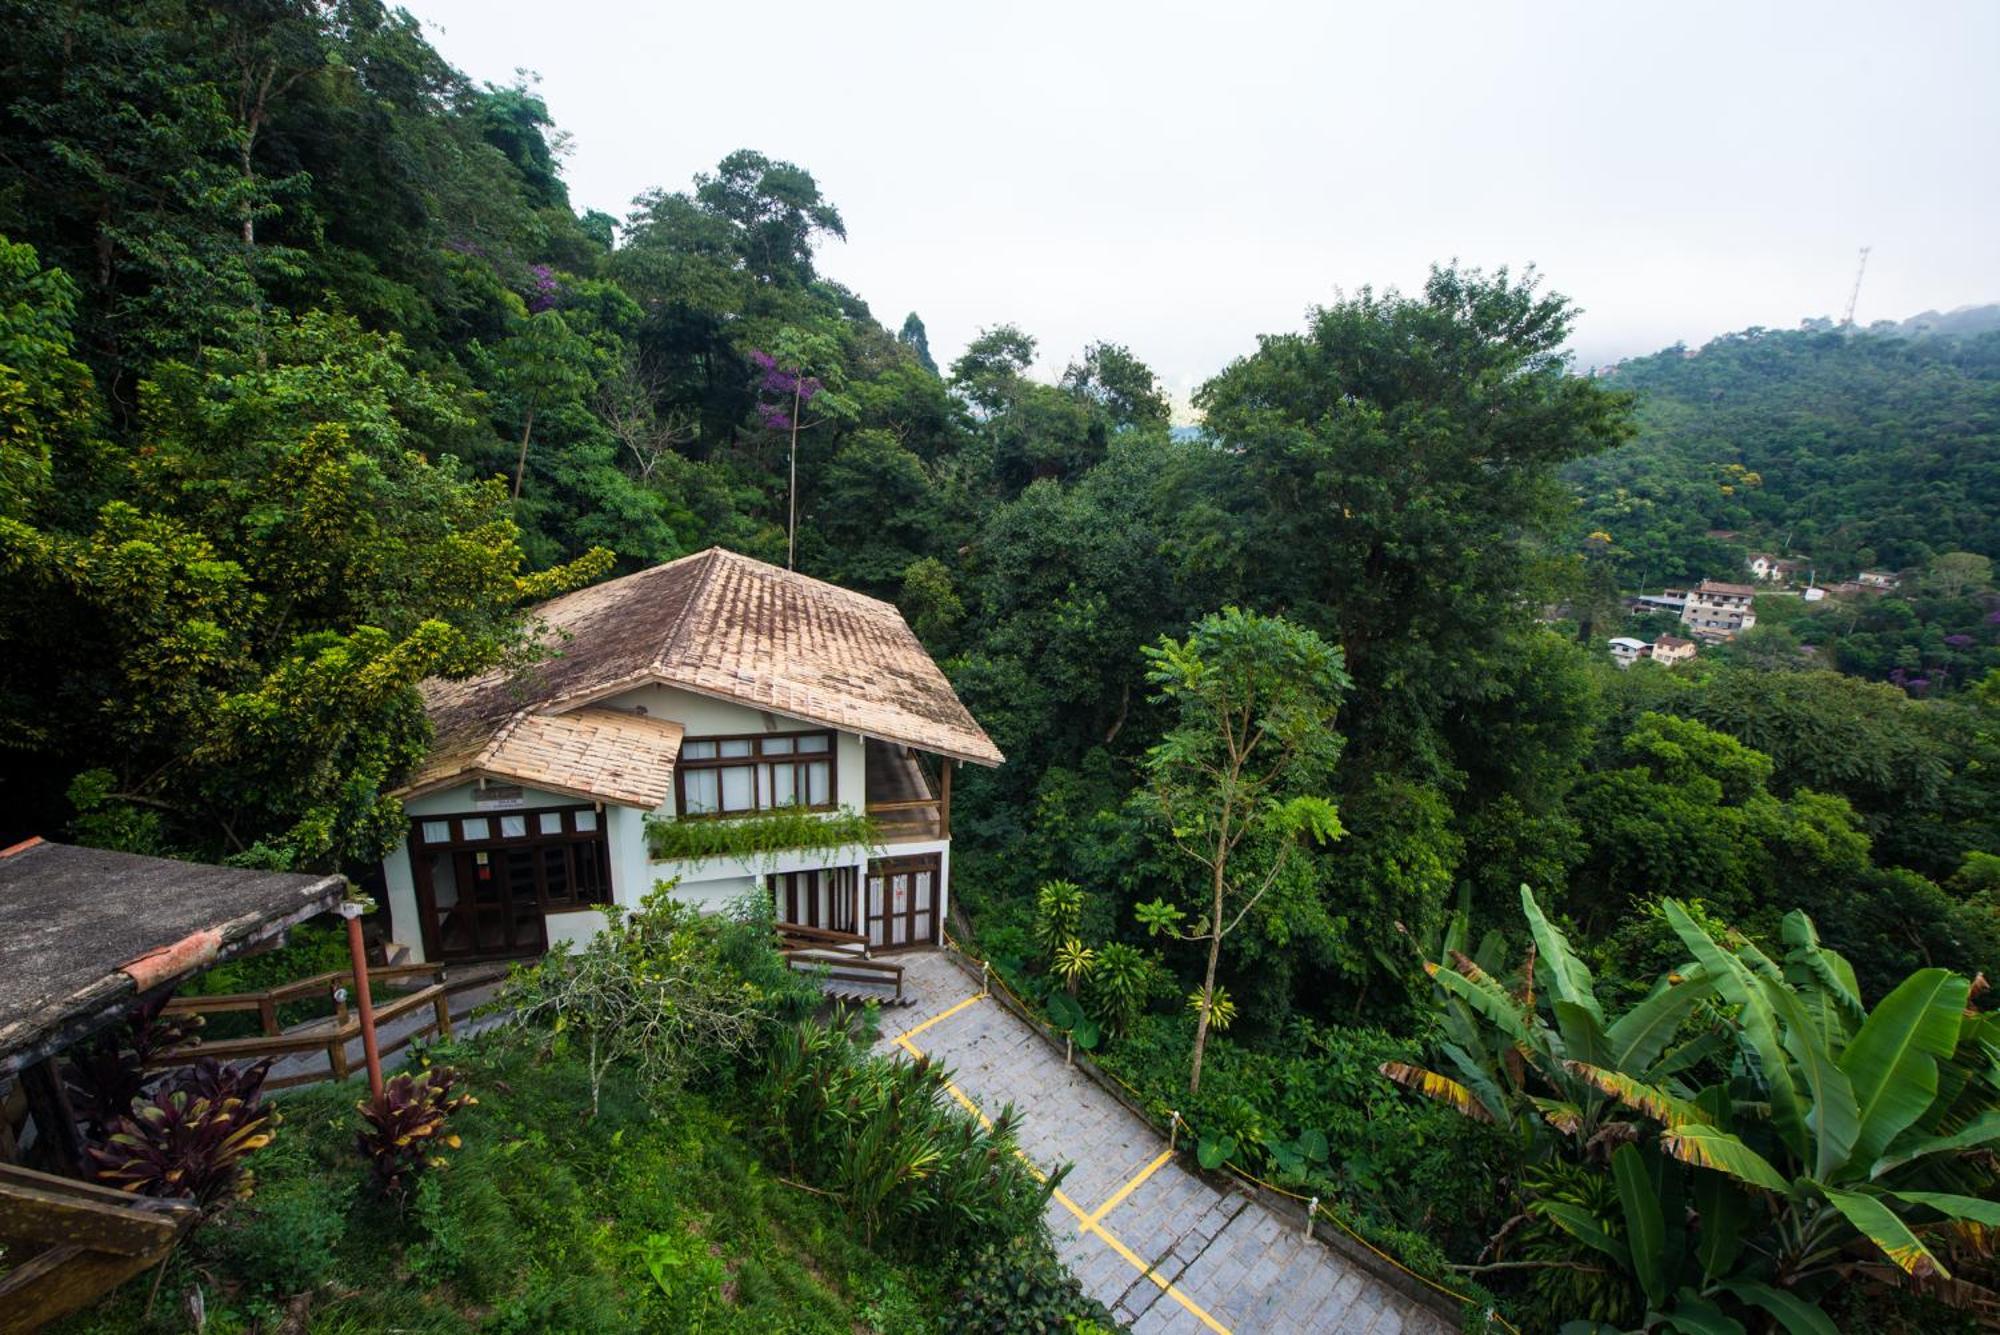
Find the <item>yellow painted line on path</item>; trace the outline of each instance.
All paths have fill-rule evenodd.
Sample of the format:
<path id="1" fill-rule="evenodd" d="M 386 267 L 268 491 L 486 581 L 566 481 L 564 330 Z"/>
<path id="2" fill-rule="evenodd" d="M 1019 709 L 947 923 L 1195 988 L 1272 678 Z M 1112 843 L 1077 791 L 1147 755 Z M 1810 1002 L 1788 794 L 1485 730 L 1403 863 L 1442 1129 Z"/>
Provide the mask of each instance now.
<path id="1" fill-rule="evenodd" d="M 1108 1200 L 1087 1218 L 1086 1223 L 1096 1225 L 1174 1156 L 1171 1149 L 1162 1152 L 1141 1171 L 1123 1186 Z"/>
<path id="2" fill-rule="evenodd" d="M 974 995 L 963 1000 L 937 1015 L 898 1036 L 897 1042 L 903 1042 L 967 1008 L 975 1004 L 983 998 L 978 995 Z"/>
<path id="3" fill-rule="evenodd" d="M 1094 1235 L 1216 1335 L 1233 1335 L 1232 1331 L 1154 1269 L 1100 1223 L 1101 1219 L 1173 1157 L 1171 1149 L 1159 1155 L 1094 1213 L 1088 1213 L 1060 1189 L 1052 1189 L 1053 1198 L 1077 1219 L 1079 1235 Z M 975 995 L 893 1040 L 912 1056 L 920 1058 L 925 1055 L 910 1038 L 915 1034 L 983 998 Z M 954 1082 L 946 1082 L 946 1090 L 988 1130 L 992 1125 L 991 1119 Z M 1014 1151 L 1038 1181 L 1046 1181 L 1046 1174 L 1018 1148 Z"/>

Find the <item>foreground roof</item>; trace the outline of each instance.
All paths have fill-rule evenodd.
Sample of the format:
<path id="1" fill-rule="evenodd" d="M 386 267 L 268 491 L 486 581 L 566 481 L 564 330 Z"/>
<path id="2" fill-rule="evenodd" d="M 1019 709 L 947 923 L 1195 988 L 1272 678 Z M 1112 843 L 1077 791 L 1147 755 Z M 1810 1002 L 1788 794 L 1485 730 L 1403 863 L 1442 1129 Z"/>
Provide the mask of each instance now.
<path id="1" fill-rule="evenodd" d="M 213 866 L 34 840 L 0 851 L 0 1074 L 61 1049 L 118 1017 L 141 995 L 219 962 L 339 904 L 347 884 L 341 876 L 279 873 Z"/>
<path id="2" fill-rule="evenodd" d="M 523 671 L 500 669 L 466 680 L 432 679 L 422 688 L 435 735 L 433 749 L 405 791 L 418 792 L 484 775 L 649 807 L 665 800 L 680 737 L 654 739 L 665 755 L 664 788 L 650 801 L 663 771 L 636 765 L 630 751 L 573 746 L 565 783 L 550 783 L 520 770 L 518 738 L 546 730 L 529 719 L 594 717 L 592 726 L 609 729 L 607 718 L 660 728 L 665 722 L 588 706 L 635 687 L 661 684 L 977 763 L 999 765 L 1005 758 L 970 715 L 893 604 L 714 547 L 707 551 L 559 597 L 533 609 L 548 658 Z"/>

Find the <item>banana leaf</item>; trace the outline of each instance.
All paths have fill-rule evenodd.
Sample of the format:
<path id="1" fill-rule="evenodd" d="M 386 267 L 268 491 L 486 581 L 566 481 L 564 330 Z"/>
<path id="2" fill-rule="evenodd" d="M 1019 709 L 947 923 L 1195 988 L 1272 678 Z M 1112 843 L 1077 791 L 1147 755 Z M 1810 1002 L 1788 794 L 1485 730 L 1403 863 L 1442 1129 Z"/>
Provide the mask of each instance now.
<path id="1" fill-rule="evenodd" d="M 1677 983 L 1662 982 L 1654 993 L 1628 1010 L 1607 1031 L 1611 1052 L 1607 1064 L 1626 1072 L 1645 1072 L 1659 1057 L 1677 1033 L 1688 1012 L 1700 1001 L 1713 993 L 1715 987 L 1698 964 Z"/>
<path id="2" fill-rule="evenodd" d="M 1545 919 L 1530 888 L 1524 884 L 1520 888 L 1521 901 L 1540 959 L 1556 998 L 1580 1007 L 1587 1012 L 1601 1030 L 1604 1024 L 1604 1016 L 1593 991 L 1594 981 L 1589 969 L 1571 951 L 1565 937 Z"/>
<path id="3" fill-rule="evenodd" d="M 1615 1183 L 1625 1219 L 1630 1260 L 1650 1303 L 1658 1307 L 1665 1301 L 1669 1276 L 1665 1264 L 1666 1225 L 1660 1202 L 1640 1151 L 1633 1144 L 1623 1144 L 1614 1152 L 1611 1161 Z"/>
<path id="4" fill-rule="evenodd" d="M 1738 1020 L 1748 1050 L 1770 1095 L 1772 1124 L 1782 1140 L 1802 1160 L 1806 1159 L 1807 1129 L 1779 1034 L 1776 1018 L 1748 966 L 1716 944 L 1676 901 L 1666 900 L 1662 909 L 1677 935 L 1702 964 L 1724 998 L 1739 1008 Z"/>
<path id="5" fill-rule="evenodd" d="M 1755 1281 L 1739 1280 L 1722 1283 L 1719 1287 L 1745 1303 L 1758 1307 L 1772 1315 L 1789 1335 L 1839 1335 L 1838 1327 L 1818 1306 L 1788 1291 Z"/>
<path id="6" fill-rule="evenodd" d="M 1917 1121 L 1934 1100 L 1938 1089 L 1937 1058 L 1951 1056 L 1959 1040 L 1961 1015 L 1969 993 L 1969 980 L 1941 969 L 1919 969 L 1877 1004 L 1843 1053 L 1839 1064 L 1851 1081 L 1861 1117 L 1851 1159 L 1860 1165 L 1871 1165 L 1897 1136 Z"/>
<path id="7" fill-rule="evenodd" d="M 1888 1152 L 1873 1165 L 1870 1176 L 1877 1179 L 1896 1168 L 1929 1155 L 1982 1146 L 2000 1139 L 2000 1110 L 1987 1110 L 1956 1133 L 1893 1143 Z"/>
<path id="8" fill-rule="evenodd" d="M 1660 1142 L 1663 1151 L 1686 1163 L 1719 1171 L 1750 1185 L 1776 1192 L 1789 1190 L 1788 1181 L 1766 1160 L 1733 1134 L 1714 1127 L 1686 1124 L 1662 1134 Z"/>
<path id="9" fill-rule="evenodd" d="M 1919 1278 L 1949 1278 L 1950 1273 L 1896 1213 L 1878 1197 L 1856 1191 L 1843 1191 L 1819 1185 L 1820 1191 L 1854 1228 L 1871 1241 L 1903 1272 Z"/>
<path id="10" fill-rule="evenodd" d="M 1813 1175 L 1829 1180 L 1847 1163 L 1859 1129 L 1859 1111 L 1853 1087 L 1822 1040 L 1822 1033 L 1806 1013 L 1796 993 L 1788 985 L 1759 978 L 1763 992 L 1784 1025 L 1783 1045 L 1798 1065 L 1813 1099 L 1805 1122 L 1814 1135 Z"/>

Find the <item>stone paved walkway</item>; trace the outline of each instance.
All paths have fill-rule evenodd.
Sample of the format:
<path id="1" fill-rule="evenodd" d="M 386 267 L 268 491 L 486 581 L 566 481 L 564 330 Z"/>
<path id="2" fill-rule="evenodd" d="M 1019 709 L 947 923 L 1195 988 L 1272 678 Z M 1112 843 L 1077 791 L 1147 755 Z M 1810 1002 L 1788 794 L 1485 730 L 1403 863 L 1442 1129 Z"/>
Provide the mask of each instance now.
<path id="1" fill-rule="evenodd" d="M 1062 1054 L 996 1000 L 977 998 L 978 988 L 950 959 L 929 953 L 900 956 L 916 1006 L 883 1014 L 881 1047 L 930 1055 L 950 1068 L 960 1098 L 988 1117 L 1010 1102 L 1022 1115 L 1018 1139 L 1024 1155 L 1045 1171 L 1065 1161 L 1074 1165 L 1048 1210 L 1050 1228 L 1068 1265 L 1089 1292 L 1139 1335 L 1266 1335 L 1397 1335 L 1401 1332 L 1441 1335 L 1456 1328 L 1300 1233 L 1246 1193 L 1217 1189 L 1180 1165 L 1154 1130 L 1081 1073 L 1065 1068 Z"/>

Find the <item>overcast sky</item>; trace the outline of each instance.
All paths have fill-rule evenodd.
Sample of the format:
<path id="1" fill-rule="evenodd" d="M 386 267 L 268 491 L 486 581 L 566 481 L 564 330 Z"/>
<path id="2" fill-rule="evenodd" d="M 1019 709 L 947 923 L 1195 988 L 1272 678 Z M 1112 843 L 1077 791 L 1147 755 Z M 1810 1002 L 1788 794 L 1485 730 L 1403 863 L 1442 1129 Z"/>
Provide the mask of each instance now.
<path id="1" fill-rule="evenodd" d="M 587 0 L 413 0 L 440 51 L 475 79 L 506 83 L 528 68 L 573 144 L 565 165 L 574 203 L 622 216 L 642 189 L 682 187 L 743 146 L 807 167 L 843 214 L 849 237 L 822 250 L 820 270 L 856 290 L 891 328 L 916 309 L 944 363 L 982 326 L 1013 321 L 1040 339 L 1045 373 L 1099 338 L 1128 344 L 1182 394 L 1269 333 L 1298 328 L 1308 306 L 1363 285 L 1417 287 L 1431 261 L 1538 267 L 1585 309 L 1574 346 L 1590 364 L 1752 325 L 1783 327 L 1845 307 L 1860 246 L 1873 246 L 1856 318 L 1865 322 L 2000 298 L 2000 2 L 1763 3 L 1272 3 L 834 4 L 674 5 Z"/>

